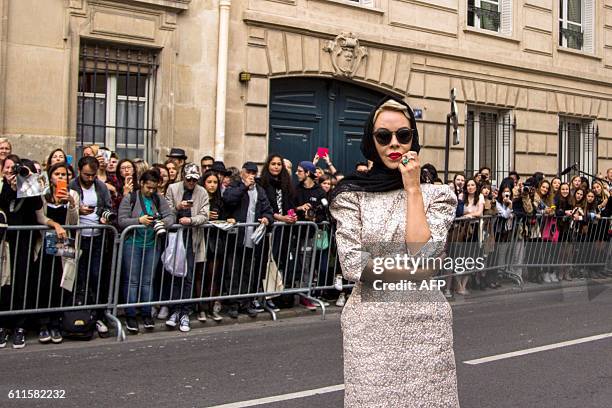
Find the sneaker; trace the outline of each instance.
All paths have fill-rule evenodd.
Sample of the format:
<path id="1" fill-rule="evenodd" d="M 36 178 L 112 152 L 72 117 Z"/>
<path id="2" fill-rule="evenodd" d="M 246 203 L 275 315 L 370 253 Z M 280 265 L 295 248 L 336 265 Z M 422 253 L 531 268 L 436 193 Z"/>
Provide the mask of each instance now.
<path id="1" fill-rule="evenodd" d="M 126 320 L 126 325 L 127 331 L 133 334 L 138 334 L 139 330 L 139 326 L 137 321 L 135 317 L 127 317 Z"/>
<path id="2" fill-rule="evenodd" d="M 256 299 L 254 299 L 251 304 L 251 307 L 258 313 L 264 312 L 264 308 L 261 306 L 260 302 Z"/>
<path id="3" fill-rule="evenodd" d="M 155 307 L 155 306 L 151 308 L 151 312 L 150 314 L 151 318 L 155 319 L 157 316 L 159 311 L 159 307 Z"/>
<path id="4" fill-rule="evenodd" d="M 59 329 L 55 328 L 51 328 L 50 330 L 51 340 L 54 344 L 59 344 L 63 342 L 63 338 Z"/>
<path id="5" fill-rule="evenodd" d="M 0 348 L 5 348 L 7 343 L 8 335 L 7 331 L 3 328 L 0 328 Z"/>
<path id="6" fill-rule="evenodd" d="M 239 315 L 239 310 L 238 305 L 232 305 L 228 313 L 229 317 L 233 319 L 237 319 Z"/>
<path id="7" fill-rule="evenodd" d="M 339 274 L 335 276 L 334 284 L 334 288 L 339 291 L 341 291 L 343 288 L 343 280 L 342 275 Z"/>
<path id="8" fill-rule="evenodd" d="M 552 282 L 559 282 L 559 281 L 557 277 L 555 272 L 553 272 L 549 274 L 551 281 Z"/>
<path id="9" fill-rule="evenodd" d="M 211 317 L 215 322 L 219 322 L 223 320 L 223 318 L 218 312 L 213 310 L 214 311 L 210 313 Z"/>
<path id="10" fill-rule="evenodd" d="M 157 319 L 161 320 L 165 320 L 168 318 L 169 314 L 169 310 L 168 306 L 162 306 L 159 311 L 157 315 Z"/>
<path id="11" fill-rule="evenodd" d="M 248 316 L 252 318 L 256 318 L 259 312 L 257 308 L 256 310 L 251 303 L 247 308 L 246 311 Z"/>
<path id="12" fill-rule="evenodd" d="M 107 334 L 108 334 L 109 330 L 105 323 L 101 320 L 97 320 L 96 322 L 96 326 L 98 333 L 102 335 Z"/>
<path id="13" fill-rule="evenodd" d="M 311 310 L 316 310 L 316 306 L 315 305 L 310 299 L 303 297 L 301 297 L 300 300 L 300 305 L 304 306 L 306 309 Z"/>
<path id="14" fill-rule="evenodd" d="M 180 319 L 180 323 L 179 330 L 182 332 L 189 332 L 190 330 L 190 322 L 189 317 L 187 314 L 183 314 Z"/>
<path id="15" fill-rule="evenodd" d="M 220 301 L 214 301 L 213 308 L 213 312 L 220 313 L 222 309 L 222 305 L 221 305 Z"/>
<path id="16" fill-rule="evenodd" d="M 143 325 L 145 329 L 149 330 L 153 330 L 155 327 L 155 322 L 153 318 L 151 317 L 145 316 L 143 320 Z"/>
<path id="17" fill-rule="evenodd" d="M 346 297 L 344 293 L 340 293 L 340 294 L 335 304 L 339 307 L 344 307 L 346 302 Z"/>
<path id="18" fill-rule="evenodd" d="M 25 337 L 25 330 L 22 328 L 17 328 L 14 333 L 13 336 L 13 346 L 11 346 L 15 349 L 19 349 L 24 348 L 26 344 Z"/>
<path id="19" fill-rule="evenodd" d="M 450 299 L 453 297 L 451 291 L 448 289 L 447 288 L 444 292 L 444 294 L 445 298 Z"/>
<path id="20" fill-rule="evenodd" d="M 267 299 L 269 300 L 266 300 L 266 305 L 267 307 L 275 312 L 279 312 L 280 310 L 281 309 L 277 307 L 271 299 Z"/>
<path id="21" fill-rule="evenodd" d="M 173 312 L 172 314 L 166 322 L 165 321 L 166 326 L 173 328 L 176 327 L 177 324 L 179 320 L 179 313 L 177 312 Z"/>
<path id="22" fill-rule="evenodd" d="M 39 342 L 45 344 L 50 342 L 51 340 L 51 336 L 47 326 L 42 326 L 39 333 Z"/>
<path id="23" fill-rule="evenodd" d="M 551 275 L 547 272 L 546 271 L 543 275 L 543 281 L 546 283 L 552 283 L 550 276 Z"/>
<path id="24" fill-rule="evenodd" d="M 201 322 L 205 322 L 207 321 L 207 317 L 205 312 L 203 311 L 202 311 L 198 313 L 197 320 Z"/>

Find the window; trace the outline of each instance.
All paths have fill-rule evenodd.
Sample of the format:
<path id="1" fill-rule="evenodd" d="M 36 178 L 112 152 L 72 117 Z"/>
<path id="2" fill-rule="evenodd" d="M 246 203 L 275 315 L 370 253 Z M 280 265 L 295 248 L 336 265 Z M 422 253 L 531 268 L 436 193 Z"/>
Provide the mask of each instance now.
<path id="1" fill-rule="evenodd" d="M 365 7 L 373 8 L 375 0 L 348 0 L 355 3 L 357 3 Z"/>
<path id="2" fill-rule="evenodd" d="M 510 111 L 502 111 L 468 108 L 466 119 L 466 176 L 471 177 L 482 167 L 491 167 L 491 182 L 498 184 L 506 176 L 513 165 L 513 143 L 514 125 Z"/>
<path id="3" fill-rule="evenodd" d="M 588 52 L 593 52 L 593 31 L 594 11 L 593 4 L 594 0 L 559 0 L 559 44 L 560 46 Z"/>
<path id="4" fill-rule="evenodd" d="M 468 0 L 467 15 L 468 26 L 500 33 L 506 35 L 512 35 L 512 0 Z"/>
<path id="5" fill-rule="evenodd" d="M 95 143 L 117 152 L 119 156 L 131 158 L 138 157 L 149 159 L 151 153 L 154 134 L 153 123 L 153 107 L 155 83 L 156 56 L 152 51 L 117 47 L 108 45 L 83 43 L 81 47 L 77 107 L 77 155 L 81 153 L 84 146 Z"/>
<path id="6" fill-rule="evenodd" d="M 578 168 L 584 172 L 592 174 L 596 172 L 595 162 L 596 152 L 596 143 L 598 135 L 598 129 L 594 121 L 571 118 L 560 118 L 559 127 L 559 172 L 560 172 L 577 162 Z M 579 173 L 574 170 L 566 176 L 568 181 L 573 176 Z"/>

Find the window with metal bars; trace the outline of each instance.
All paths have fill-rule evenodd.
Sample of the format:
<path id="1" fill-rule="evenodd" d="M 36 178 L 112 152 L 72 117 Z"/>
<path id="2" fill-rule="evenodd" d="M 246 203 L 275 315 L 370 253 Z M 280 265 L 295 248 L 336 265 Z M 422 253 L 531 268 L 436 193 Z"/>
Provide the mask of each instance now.
<path id="1" fill-rule="evenodd" d="M 598 134 L 598 128 L 594 121 L 590 120 L 584 120 L 573 118 L 560 118 L 559 125 L 559 172 L 576 163 L 581 171 L 592 174 L 596 174 L 596 150 Z M 579 174 L 577 170 L 574 170 L 566 175 L 566 181 Z"/>
<path id="2" fill-rule="evenodd" d="M 491 182 L 498 185 L 507 176 L 513 165 L 514 145 L 514 133 L 515 125 L 510 111 L 500 111 L 469 108 L 466 117 L 466 175 L 471 178 L 481 167 L 489 167 L 491 171 Z"/>
<path id="3" fill-rule="evenodd" d="M 80 54 L 78 86 L 77 127 L 77 155 L 81 156 L 83 147 L 90 144 L 98 144 L 116 152 L 122 158 L 133 158 L 138 157 L 150 160 L 156 131 L 153 126 L 154 121 L 155 77 L 157 66 L 157 52 L 152 50 L 85 41 L 81 43 Z"/>

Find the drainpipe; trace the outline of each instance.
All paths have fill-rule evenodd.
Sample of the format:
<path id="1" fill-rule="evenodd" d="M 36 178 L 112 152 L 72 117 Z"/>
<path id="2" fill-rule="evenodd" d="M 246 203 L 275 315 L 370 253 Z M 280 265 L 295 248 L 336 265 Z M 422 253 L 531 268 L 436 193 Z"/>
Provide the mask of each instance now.
<path id="1" fill-rule="evenodd" d="M 218 49 L 217 83 L 216 102 L 215 137 L 215 143 L 214 154 L 215 160 L 224 161 L 225 131 L 225 121 L 227 90 L 228 49 L 229 47 L 229 27 L 231 0 L 220 0 L 219 7 L 219 26 Z"/>

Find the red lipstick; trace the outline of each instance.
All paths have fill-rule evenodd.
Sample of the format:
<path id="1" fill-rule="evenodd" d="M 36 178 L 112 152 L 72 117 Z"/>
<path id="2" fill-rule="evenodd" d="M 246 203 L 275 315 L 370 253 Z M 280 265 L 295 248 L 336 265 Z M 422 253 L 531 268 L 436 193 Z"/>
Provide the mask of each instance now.
<path id="1" fill-rule="evenodd" d="M 393 152 L 388 155 L 389 158 L 394 161 L 397 160 L 402 157 L 402 154 L 397 152 Z"/>

